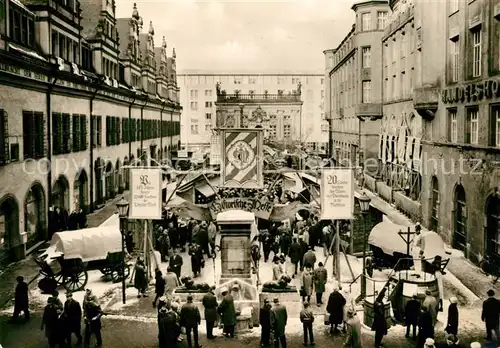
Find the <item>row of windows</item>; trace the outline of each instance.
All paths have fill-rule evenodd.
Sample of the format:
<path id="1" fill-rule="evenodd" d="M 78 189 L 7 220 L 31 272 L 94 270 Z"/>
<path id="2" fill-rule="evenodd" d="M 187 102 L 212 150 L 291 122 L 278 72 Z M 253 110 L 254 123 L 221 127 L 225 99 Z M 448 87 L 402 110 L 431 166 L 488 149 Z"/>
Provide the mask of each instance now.
<path id="1" fill-rule="evenodd" d="M 131 141 L 145 140 L 161 137 L 180 135 L 180 125 L 178 121 L 171 121 L 142 120 L 142 128 L 140 120 L 132 120 L 130 128 L 128 118 L 110 117 L 109 115 L 106 119 L 106 145 L 110 146 L 128 142 L 128 135 L 131 131 Z M 54 155 L 65 154 L 72 152 L 85 151 L 88 147 L 88 123 L 86 115 L 53 112 L 52 117 L 52 139 Z M 31 158 L 36 159 L 45 157 L 48 152 L 46 120 L 43 112 L 29 111 L 23 110 L 22 114 L 23 136 L 23 150 L 24 160 Z M 19 160 L 19 149 L 16 143 L 9 147 L 8 115 L 4 110 L 0 110 L 0 164 L 4 164 L 11 160 Z M 103 132 L 101 116 L 93 116 L 94 125 L 92 134 L 95 146 L 101 146 Z M 122 123 L 120 128 L 120 118 Z"/>
<path id="2" fill-rule="evenodd" d="M 467 72 L 467 78 L 473 77 L 472 78 L 480 77 L 482 74 L 482 38 L 481 25 L 470 32 L 471 52 L 471 60 Z M 460 78 L 460 72 L 462 67 L 461 62 L 461 47 L 460 49 L 461 42 L 458 36 L 451 38 L 449 45 L 449 56 L 450 66 L 448 78 L 451 82 L 458 82 Z M 464 61 L 468 61 L 466 58 Z"/>
<path id="3" fill-rule="evenodd" d="M 216 76 L 206 76 L 200 75 L 198 76 L 187 76 L 188 84 L 193 85 L 203 84 L 214 85 L 218 82 L 225 84 L 256 84 L 260 83 L 265 84 L 290 84 L 297 85 L 298 83 L 309 84 L 313 84 L 317 78 L 312 76 L 299 77 L 283 76 L 260 76 L 260 80 L 258 76 L 232 76 L 228 75 Z M 320 77 L 319 80 L 321 84 L 324 84 L 324 78 Z"/>
<path id="4" fill-rule="evenodd" d="M 372 19 L 372 15 L 370 12 L 364 13 L 361 14 L 361 31 L 370 31 L 375 29 L 378 30 L 384 30 L 388 22 L 388 12 L 386 11 L 378 11 L 377 14 L 377 20 L 376 27 L 374 28 Z"/>
<path id="5" fill-rule="evenodd" d="M 20 44 L 24 46 L 33 48 L 35 44 L 35 31 L 34 18 L 11 7 L 9 11 L 10 21 L 9 20 L 10 37 L 13 42 Z"/>
<path id="6" fill-rule="evenodd" d="M 52 54 L 70 62 L 77 63 L 79 62 L 79 46 L 78 42 L 55 30 L 52 30 L 51 42 L 52 44 Z"/>
<path id="7" fill-rule="evenodd" d="M 459 109 L 455 108 L 451 108 L 447 110 L 448 116 L 447 137 L 449 142 L 456 143 L 466 143 L 476 145 L 480 144 L 481 141 L 479 131 L 479 125 L 481 121 L 480 112 L 480 108 L 476 106 L 465 107 L 465 118 L 459 114 Z M 490 146 L 500 147 L 500 105 L 496 104 L 490 107 L 489 116 L 488 134 L 487 145 Z M 463 127 L 463 137 L 461 136 L 460 127 Z"/>

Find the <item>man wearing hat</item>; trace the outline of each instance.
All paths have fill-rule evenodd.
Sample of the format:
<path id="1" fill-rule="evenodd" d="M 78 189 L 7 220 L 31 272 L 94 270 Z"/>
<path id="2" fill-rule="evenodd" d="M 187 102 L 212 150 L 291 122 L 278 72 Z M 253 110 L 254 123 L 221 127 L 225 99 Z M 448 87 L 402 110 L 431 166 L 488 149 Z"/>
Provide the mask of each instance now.
<path id="1" fill-rule="evenodd" d="M 24 280 L 24 276 L 19 276 L 16 278 L 17 284 L 15 290 L 15 294 L 14 311 L 12 321 L 16 321 L 18 319 L 20 312 L 23 312 L 26 321 L 30 320 L 29 301 L 28 295 L 29 291 L 28 284 Z"/>
<path id="2" fill-rule="evenodd" d="M 450 303 L 450 304 L 448 308 L 448 312 L 447 325 L 445 331 L 450 334 L 457 335 L 458 331 L 459 315 L 457 304 L 458 301 L 456 297 L 452 297 L 449 299 Z"/>
<path id="3" fill-rule="evenodd" d="M 421 234 L 421 227 L 418 223 L 415 227 L 415 234 L 414 238 L 412 242 L 412 255 L 414 263 L 414 268 L 416 272 L 422 272 L 422 253 L 421 253 L 424 249 L 424 244 L 423 246 L 424 241 Z"/>
<path id="4" fill-rule="evenodd" d="M 218 312 L 221 317 L 222 324 L 224 329 L 224 335 L 228 338 L 234 338 L 234 331 L 236 323 L 236 312 L 234 304 L 234 299 L 229 293 L 227 287 L 222 287 L 221 292 L 223 298 L 218 308 Z"/>
<path id="5" fill-rule="evenodd" d="M 361 336 L 361 323 L 354 309 L 350 308 L 347 312 L 347 322 L 346 320 L 347 332 L 346 339 L 343 347 L 358 348 L 362 347 Z"/>
<path id="6" fill-rule="evenodd" d="M 498 340 L 500 339 L 499 332 L 499 325 L 500 305 L 499 301 L 495 297 L 495 293 L 492 289 L 487 292 L 488 298 L 483 303 L 482 313 L 481 318 L 485 324 L 486 328 L 486 339 L 490 341 L 492 340 L 492 331 L 494 331 L 496 339 Z"/>
<path id="7" fill-rule="evenodd" d="M 202 302 L 204 308 L 204 312 L 206 324 L 207 338 L 210 339 L 216 338 L 213 334 L 213 329 L 217 320 L 217 307 L 218 305 L 217 300 L 213 292 L 214 288 L 212 287 L 208 293 L 203 297 Z"/>
<path id="8" fill-rule="evenodd" d="M 312 247 L 308 246 L 308 251 L 304 254 L 303 259 L 303 265 L 305 268 L 309 268 L 314 269 L 314 266 L 316 262 L 316 256 L 313 250 L 312 251 Z"/>
<path id="9" fill-rule="evenodd" d="M 181 327 L 185 327 L 186 331 L 187 343 L 188 348 L 193 348 L 192 339 L 194 339 L 194 348 L 200 348 L 198 341 L 198 326 L 201 322 L 201 316 L 198 307 L 193 304 L 193 296 L 188 294 L 187 298 L 187 302 L 182 306 L 180 316 L 180 323 Z M 191 337 L 191 333 L 193 333 L 193 338 Z"/>
<path id="10" fill-rule="evenodd" d="M 174 254 L 170 257 L 169 262 L 169 266 L 172 270 L 177 276 L 179 279 L 181 276 L 181 268 L 183 264 L 183 260 L 176 249 L 174 249 Z"/>
<path id="11" fill-rule="evenodd" d="M 435 348 L 435 343 L 434 339 L 430 338 L 425 339 L 424 348 Z"/>
<path id="12" fill-rule="evenodd" d="M 286 341 L 285 331 L 287 323 L 288 316 L 287 315 L 287 311 L 286 307 L 279 302 L 279 298 L 276 297 L 273 302 L 274 302 L 274 306 L 271 310 L 271 327 L 274 332 L 274 338 L 276 342 L 275 348 L 279 348 L 281 343 L 281 347 L 284 348 L 287 346 Z"/>
<path id="13" fill-rule="evenodd" d="M 425 291 L 426 296 L 422 305 L 422 306 L 427 307 L 430 314 L 432 318 L 432 322 L 433 326 L 435 326 L 437 321 L 437 316 L 438 310 L 439 305 L 437 300 L 433 295 L 432 297 L 432 293 L 429 288 Z"/>
<path id="14" fill-rule="evenodd" d="M 405 308 L 405 312 L 406 336 L 408 338 L 410 334 L 410 330 L 412 329 L 412 338 L 416 340 L 416 335 L 418 323 L 420 312 L 420 303 L 416 292 L 412 297 L 407 303 Z"/>
<path id="15" fill-rule="evenodd" d="M 263 305 L 260 309 L 259 316 L 259 321 L 261 328 L 261 339 L 260 341 L 261 347 L 269 347 L 270 343 L 271 327 L 271 309 L 272 307 L 268 298 L 266 298 Z"/>
<path id="16" fill-rule="evenodd" d="M 447 347 L 454 348 L 459 348 L 459 340 L 456 335 L 452 334 L 447 334 L 446 337 L 446 341 Z"/>
<path id="17" fill-rule="evenodd" d="M 68 292 L 66 295 L 66 300 L 64 304 L 64 311 L 66 320 L 67 330 L 67 342 L 71 347 L 72 335 L 74 333 L 78 340 L 77 344 L 80 345 L 82 341 L 81 328 L 82 313 L 82 309 L 79 302 L 74 299 L 72 293 Z"/>

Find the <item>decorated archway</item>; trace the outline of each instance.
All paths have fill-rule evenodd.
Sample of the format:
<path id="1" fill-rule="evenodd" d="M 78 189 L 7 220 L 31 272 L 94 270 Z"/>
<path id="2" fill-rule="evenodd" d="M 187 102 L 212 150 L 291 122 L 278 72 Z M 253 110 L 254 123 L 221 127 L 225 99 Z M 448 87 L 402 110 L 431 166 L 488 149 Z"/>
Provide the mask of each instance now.
<path id="1" fill-rule="evenodd" d="M 84 169 L 80 169 L 77 174 L 74 181 L 74 188 L 73 192 L 74 196 L 74 210 L 81 209 L 86 213 L 88 208 L 88 179 L 86 171 Z"/>
<path id="2" fill-rule="evenodd" d="M 0 262 L 12 260 L 11 250 L 14 246 L 15 242 L 19 235 L 19 206 L 14 197 L 8 195 L 0 198 Z"/>
<path id="3" fill-rule="evenodd" d="M 38 242 L 45 239 L 46 235 L 46 212 L 45 193 L 43 187 L 40 183 L 36 182 L 29 189 L 25 197 L 24 204 L 24 230 L 27 234 L 27 248 L 29 248 Z"/>
<path id="4" fill-rule="evenodd" d="M 495 264 L 499 264 L 500 260 L 500 197 L 498 193 L 494 193 L 489 196 L 487 200 L 485 209 L 486 225 L 486 229 L 485 254 L 490 257 L 491 262 Z"/>
<path id="5" fill-rule="evenodd" d="M 52 205 L 58 208 L 63 209 L 67 211 L 70 210 L 69 203 L 69 182 L 65 175 L 60 175 L 56 181 L 53 187 L 52 192 Z"/>
<path id="6" fill-rule="evenodd" d="M 115 172 L 114 172 L 112 163 L 110 161 L 106 163 L 105 170 L 105 174 L 104 172 L 105 178 L 105 187 L 106 193 L 105 195 L 106 199 L 110 199 L 114 198 L 115 194 L 115 183 L 114 185 L 115 179 Z"/>

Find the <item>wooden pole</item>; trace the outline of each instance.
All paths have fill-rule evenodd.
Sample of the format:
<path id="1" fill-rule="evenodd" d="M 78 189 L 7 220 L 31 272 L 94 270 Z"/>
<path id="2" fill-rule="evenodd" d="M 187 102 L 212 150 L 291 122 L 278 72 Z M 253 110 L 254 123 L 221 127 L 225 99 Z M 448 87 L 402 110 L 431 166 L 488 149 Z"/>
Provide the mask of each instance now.
<path id="1" fill-rule="evenodd" d="M 336 237 L 337 237 L 335 241 L 335 255 L 336 273 L 338 274 L 337 279 L 340 287 L 341 280 L 341 276 L 340 257 L 340 220 L 336 220 Z"/>

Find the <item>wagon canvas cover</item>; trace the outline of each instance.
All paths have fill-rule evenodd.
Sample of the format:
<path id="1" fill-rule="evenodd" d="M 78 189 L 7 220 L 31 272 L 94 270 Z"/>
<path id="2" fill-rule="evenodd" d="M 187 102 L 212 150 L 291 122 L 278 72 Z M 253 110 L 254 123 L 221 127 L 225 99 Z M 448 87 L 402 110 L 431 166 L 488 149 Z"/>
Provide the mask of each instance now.
<path id="1" fill-rule="evenodd" d="M 52 258 L 55 256 L 63 255 L 65 260 L 74 259 L 80 259 L 84 262 L 106 259 L 108 253 L 121 252 L 122 246 L 122 238 L 119 226 L 113 225 L 108 225 L 95 228 L 84 229 L 73 231 L 58 232 L 53 235 L 50 246 L 46 251 L 48 258 Z"/>

